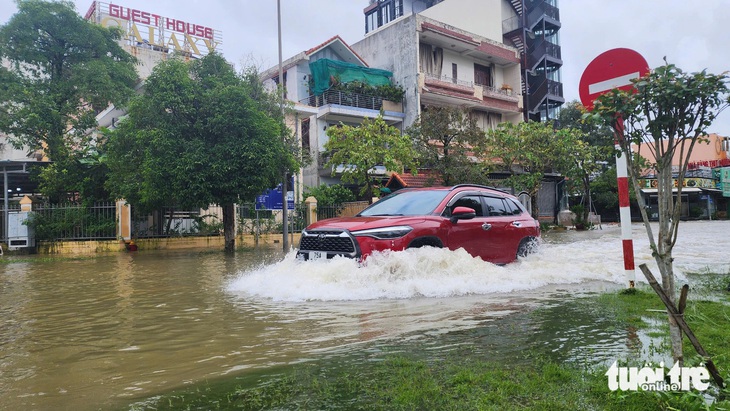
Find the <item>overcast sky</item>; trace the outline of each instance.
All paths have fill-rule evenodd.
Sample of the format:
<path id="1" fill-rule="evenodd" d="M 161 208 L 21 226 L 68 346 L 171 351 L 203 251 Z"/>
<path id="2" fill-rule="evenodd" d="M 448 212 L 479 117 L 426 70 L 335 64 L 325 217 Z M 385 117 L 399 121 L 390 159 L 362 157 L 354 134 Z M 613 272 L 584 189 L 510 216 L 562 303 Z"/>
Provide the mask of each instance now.
<path id="1" fill-rule="evenodd" d="M 562 27 L 560 33 L 563 62 L 562 76 L 566 101 L 578 99 L 578 83 L 585 67 L 599 54 L 609 49 L 621 47 L 633 49 L 643 55 L 651 68 L 663 64 L 663 57 L 686 71 L 698 71 L 704 69 L 717 74 L 730 70 L 730 21 L 730 2 L 726 0 L 703 0 L 696 2 L 681 0 L 559 0 Z M 240 66 L 253 64 L 262 69 L 277 65 L 278 55 L 276 0 L 118 0 L 113 3 L 209 27 L 222 31 L 222 52 L 228 60 Z M 368 0 L 282 0 L 283 58 L 287 58 L 321 43 L 334 35 L 339 35 L 351 45 L 364 36 L 364 21 L 363 10 L 368 4 Z M 730 110 L 723 113 L 710 130 L 726 136 L 730 135 Z M 0 0 L 0 21 L 4 24 L 17 9 L 13 0 Z M 83 15 L 93 0 L 74 0 L 78 12 Z M 479 18 L 466 12 L 464 18 Z"/>

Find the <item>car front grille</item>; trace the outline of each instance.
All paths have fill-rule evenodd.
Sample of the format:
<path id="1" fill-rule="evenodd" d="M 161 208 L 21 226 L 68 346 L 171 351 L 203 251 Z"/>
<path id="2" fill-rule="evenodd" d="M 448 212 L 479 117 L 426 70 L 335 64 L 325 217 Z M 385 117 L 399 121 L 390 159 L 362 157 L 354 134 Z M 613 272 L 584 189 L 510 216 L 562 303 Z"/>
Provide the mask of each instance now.
<path id="1" fill-rule="evenodd" d="M 354 254 L 356 250 L 354 240 L 350 235 L 343 231 L 323 230 L 312 230 L 305 233 L 301 236 L 300 247 L 300 251 L 324 251 L 333 253 Z"/>

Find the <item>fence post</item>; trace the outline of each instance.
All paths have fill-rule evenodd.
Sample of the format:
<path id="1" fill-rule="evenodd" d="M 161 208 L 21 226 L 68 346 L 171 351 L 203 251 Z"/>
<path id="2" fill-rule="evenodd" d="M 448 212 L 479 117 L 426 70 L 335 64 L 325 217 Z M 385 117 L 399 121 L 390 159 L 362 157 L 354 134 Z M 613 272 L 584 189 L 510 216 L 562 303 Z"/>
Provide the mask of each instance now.
<path id="1" fill-rule="evenodd" d="M 127 241 L 131 240 L 131 207 L 127 204 L 126 200 L 116 200 L 116 210 L 117 232 L 117 238 Z"/>
<path id="2" fill-rule="evenodd" d="M 20 201 L 21 212 L 28 212 L 32 211 L 32 205 L 33 201 L 30 197 L 26 195 Z"/>
<path id="3" fill-rule="evenodd" d="M 312 224 L 317 221 L 317 200 L 314 196 L 309 196 L 304 202 L 306 210 L 306 214 L 305 214 L 307 226 Z"/>

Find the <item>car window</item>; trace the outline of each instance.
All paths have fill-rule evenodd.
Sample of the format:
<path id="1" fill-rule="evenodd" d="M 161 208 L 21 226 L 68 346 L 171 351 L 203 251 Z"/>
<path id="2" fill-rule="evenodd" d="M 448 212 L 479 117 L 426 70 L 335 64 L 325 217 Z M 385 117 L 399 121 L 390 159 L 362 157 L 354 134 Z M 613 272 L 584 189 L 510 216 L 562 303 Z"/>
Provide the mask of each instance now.
<path id="1" fill-rule="evenodd" d="M 501 198 L 493 197 L 485 197 L 486 202 L 489 214 L 489 216 L 501 216 L 512 215 L 512 211 L 508 211 L 507 207 L 505 203 Z"/>
<path id="2" fill-rule="evenodd" d="M 504 199 L 505 204 L 506 203 L 508 211 L 513 215 L 518 215 L 522 213 L 522 210 L 518 203 L 512 199 L 506 198 L 508 199 Z"/>
<path id="3" fill-rule="evenodd" d="M 472 195 L 467 195 L 459 199 L 450 207 L 450 211 L 458 207 L 466 207 L 471 208 L 475 210 L 476 216 L 485 216 L 480 196 Z"/>
<path id="4" fill-rule="evenodd" d="M 397 192 L 382 199 L 375 203 L 358 214 L 360 216 L 377 216 L 400 215 L 406 216 L 419 215 L 426 215 L 432 213 L 449 192 L 446 190 L 429 190 L 427 191 L 411 191 Z"/>

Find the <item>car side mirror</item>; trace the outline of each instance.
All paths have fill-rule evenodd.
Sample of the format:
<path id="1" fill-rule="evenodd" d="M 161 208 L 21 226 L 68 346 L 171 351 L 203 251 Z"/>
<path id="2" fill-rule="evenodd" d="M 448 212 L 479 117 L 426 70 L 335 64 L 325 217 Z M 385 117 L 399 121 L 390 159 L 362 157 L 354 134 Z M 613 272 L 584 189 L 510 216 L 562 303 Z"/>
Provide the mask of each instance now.
<path id="1" fill-rule="evenodd" d="M 455 224 L 459 220 L 472 219 L 476 217 L 476 213 L 474 209 L 467 207 L 459 206 L 454 208 L 451 214 L 451 219 L 450 217 L 451 222 Z"/>

